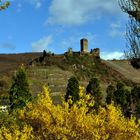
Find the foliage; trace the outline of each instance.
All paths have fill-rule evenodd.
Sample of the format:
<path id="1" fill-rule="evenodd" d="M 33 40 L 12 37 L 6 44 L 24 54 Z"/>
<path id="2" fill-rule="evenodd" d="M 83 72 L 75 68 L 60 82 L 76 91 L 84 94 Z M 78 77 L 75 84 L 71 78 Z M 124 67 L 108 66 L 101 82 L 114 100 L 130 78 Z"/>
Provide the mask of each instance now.
<path id="1" fill-rule="evenodd" d="M 43 58 L 47 56 L 47 54 L 46 50 L 43 50 Z"/>
<path id="2" fill-rule="evenodd" d="M 126 85 L 122 82 L 118 82 L 116 86 L 117 89 L 116 90 L 114 93 L 114 100 L 115 104 L 120 105 L 124 113 L 127 113 L 130 107 L 131 102 L 130 97 L 130 92 L 126 87 Z"/>
<path id="3" fill-rule="evenodd" d="M 12 82 L 12 83 L 9 93 L 10 106 L 11 110 L 24 107 L 27 103 L 28 102 L 30 101 L 32 97 L 30 92 L 29 90 L 29 86 L 26 73 L 24 66 L 21 66 L 13 77 Z"/>
<path id="4" fill-rule="evenodd" d="M 106 98 L 106 102 L 107 104 L 111 104 L 112 101 L 114 101 L 115 96 L 114 98 L 115 87 L 114 86 L 110 84 L 107 88 L 106 92 L 107 94 Z"/>
<path id="5" fill-rule="evenodd" d="M 14 125 L 9 125 L 9 127 L 4 126 L 0 127 L 0 138 L 3 140 L 7 139 L 10 140 L 22 140 L 22 139 L 26 140 L 30 139 L 31 140 L 40 140 L 45 139 L 52 140 L 69 140 L 73 139 L 78 140 L 110 140 L 108 139 L 115 140 L 136 140 L 140 139 L 139 132 L 140 134 L 140 124 L 139 120 L 137 125 L 135 122 L 135 118 L 131 117 L 130 119 L 126 119 L 123 115 L 120 109 L 112 104 L 106 106 L 106 108 L 102 107 L 99 108 L 98 115 L 94 112 L 87 113 L 88 109 L 87 106 L 93 106 L 95 102 L 89 102 L 91 96 L 83 93 L 84 89 L 80 87 L 79 97 L 80 95 L 80 100 L 75 103 L 70 109 L 69 107 L 69 103 L 64 101 L 62 105 L 54 105 L 50 97 L 48 88 L 44 87 L 44 91 L 38 95 L 38 99 L 36 101 L 28 103 L 28 105 L 24 108 L 19 110 L 17 116 L 20 122 L 24 122 L 22 127 L 16 124 Z"/>
<path id="6" fill-rule="evenodd" d="M 136 113 L 135 111 L 137 117 L 140 113 L 140 86 L 136 85 L 136 87 L 135 85 L 131 91 L 132 99 L 134 107 L 135 105 L 135 109 Z"/>
<path id="7" fill-rule="evenodd" d="M 5 9 L 9 7 L 10 3 L 11 2 L 7 1 L 3 3 L 2 0 L 0 0 L 0 11 Z"/>
<path id="8" fill-rule="evenodd" d="M 95 78 L 93 78 L 89 81 L 89 85 L 88 83 L 86 90 L 87 94 L 91 94 L 94 98 L 95 102 L 95 107 L 96 109 L 100 106 L 98 105 L 101 105 L 102 99 L 102 94 L 100 86 L 100 82 L 99 79 Z"/>
<path id="9" fill-rule="evenodd" d="M 79 100 L 79 83 L 77 79 L 75 78 L 77 77 L 71 77 L 68 81 L 67 89 L 65 97 L 65 102 L 66 100 L 67 102 L 70 97 L 74 103 L 78 100 Z"/>
<path id="10" fill-rule="evenodd" d="M 6 112 L 2 113 L 1 111 L 0 116 L 0 139 L 3 140 L 30 140 L 28 139 L 32 138 L 32 127 L 31 127 L 28 125 L 24 123 L 25 124 L 21 125 L 21 122 L 17 122 L 19 121 L 17 117 L 15 117 L 15 114 L 9 114 Z"/>

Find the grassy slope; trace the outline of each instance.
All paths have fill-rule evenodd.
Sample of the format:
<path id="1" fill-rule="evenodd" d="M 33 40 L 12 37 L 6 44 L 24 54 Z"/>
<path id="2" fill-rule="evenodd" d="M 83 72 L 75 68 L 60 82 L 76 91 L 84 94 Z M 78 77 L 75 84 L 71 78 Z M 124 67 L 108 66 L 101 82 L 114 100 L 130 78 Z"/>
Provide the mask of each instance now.
<path id="1" fill-rule="evenodd" d="M 131 80 L 136 83 L 140 83 L 140 70 L 138 69 L 134 69 L 128 61 L 124 60 L 119 60 L 113 61 L 109 60 L 111 61 L 104 61 L 105 65 L 106 64 L 120 73 L 126 78 L 130 80 Z"/>
<path id="2" fill-rule="evenodd" d="M 105 93 L 105 90 L 109 83 L 114 83 L 117 81 L 122 80 L 127 82 L 129 84 L 131 79 L 134 82 L 140 83 L 140 71 L 132 68 L 127 61 L 105 61 L 103 60 L 99 61 L 95 61 L 92 56 L 85 55 L 84 57 L 77 55 L 73 57 L 69 57 L 67 58 L 62 55 L 56 55 L 58 56 L 50 57 L 46 57 L 43 62 L 38 64 L 38 66 L 34 66 L 28 67 L 28 74 L 30 82 L 30 85 L 33 93 L 36 94 L 41 91 L 42 87 L 42 85 L 49 85 L 49 86 L 52 91 L 52 95 L 56 103 L 61 100 L 60 99 L 60 91 L 63 95 L 64 94 L 66 89 L 67 84 L 67 80 L 73 75 L 77 76 L 80 81 L 80 84 L 86 87 L 87 83 L 88 84 L 89 79 L 95 76 L 99 77 L 101 81 L 101 86 L 104 93 Z M 29 53 L 27 54 L 22 54 L 4 55 L 0 55 L 0 66 L 1 68 L 0 73 L 1 79 L 6 80 L 9 84 L 12 75 L 19 65 L 23 63 L 28 66 L 29 62 L 34 59 L 39 57 L 43 54 L 39 53 Z M 1 90 L 0 95 L 0 97 L 3 93 L 5 94 L 4 90 Z M 5 88 L 8 89 L 8 87 Z"/>

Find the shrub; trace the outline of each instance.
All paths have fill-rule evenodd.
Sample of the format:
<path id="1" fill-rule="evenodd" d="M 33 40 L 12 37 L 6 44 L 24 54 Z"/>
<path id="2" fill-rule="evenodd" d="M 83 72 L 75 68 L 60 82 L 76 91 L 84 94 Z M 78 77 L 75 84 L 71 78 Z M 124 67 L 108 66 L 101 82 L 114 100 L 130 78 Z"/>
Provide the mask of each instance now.
<path id="1" fill-rule="evenodd" d="M 70 109 L 68 102 L 63 101 L 62 105 L 54 105 L 50 97 L 49 89 L 44 86 L 44 91 L 38 95 L 37 100 L 33 102 L 29 102 L 25 108 L 18 110 L 18 114 L 16 116 L 20 123 L 19 125 L 14 123 L 13 125 L 9 125 L 0 127 L 0 136 L 1 140 L 6 140 L 4 139 L 13 140 L 29 140 L 27 139 L 34 140 L 50 139 L 57 140 L 69 140 L 73 139 L 80 140 L 84 139 L 85 140 L 109 140 L 107 139 L 116 140 L 139 140 L 140 126 L 140 120 L 137 125 L 135 122 L 135 118 L 131 117 L 130 119 L 124 117 L 120 109 L 121 108 L 116 107 L 112 104 L 106 106 L 106 108 L 102 107 L 99 107 L 98 114 L 94 112 L 87 113 L 88 109 L 87 105 L 88 106 L 93 106 L 95 101 L 88 102 L 92 96 L 84 94 L 84 88 L 80 88 L 80 92 L 79 94 L 80 98 Z"/>

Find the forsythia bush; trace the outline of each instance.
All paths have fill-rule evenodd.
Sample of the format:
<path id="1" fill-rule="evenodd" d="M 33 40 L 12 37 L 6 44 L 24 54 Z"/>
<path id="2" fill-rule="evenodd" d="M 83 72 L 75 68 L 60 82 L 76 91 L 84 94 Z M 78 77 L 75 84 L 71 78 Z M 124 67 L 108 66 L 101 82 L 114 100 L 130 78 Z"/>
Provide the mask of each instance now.
<path id="1" fill-rule="evenodd" d="M 105 107 L 99 107 L 98 113 L 94 110 L 88 110 L 94 106 L 94 101 L 90 95 L 83 94 L 83 88 L 80 88 L 80 100 L 78 101 L 72 106 L 69 104 L 72 104 L 72 100 L 70 98 L 68 102 L 63 101 L 62 105 L 54 105 L 49 94 L 49 89 L 46 87 L 44 87 L 44 92 L 38 95 L 37 100 L 31 103 L 27 103 L 29 104 L 21 110 L 19 110 L 17 115 L 19 120 L 21 123 L 20 125 L 10 126 L 8 129 L 5 125 L 0 128 L 0 139 L 5 140 L 5 139 L 10 140 L 43 140 L 41 139 L 48 140 L 140 140 L 140 123 L 136 124 L 135 122 L 135 118 L 131 117 L 130 119 L 124 117 L 121 112 L 119 108 L 117 108 L 112 104 Z"/>

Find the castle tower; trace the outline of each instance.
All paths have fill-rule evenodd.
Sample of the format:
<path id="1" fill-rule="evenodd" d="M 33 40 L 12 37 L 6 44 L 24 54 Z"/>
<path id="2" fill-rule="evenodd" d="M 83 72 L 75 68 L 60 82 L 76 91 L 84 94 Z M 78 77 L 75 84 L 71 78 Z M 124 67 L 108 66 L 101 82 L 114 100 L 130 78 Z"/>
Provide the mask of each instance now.
<path id="1" fill-rule="evenodd" d="M 81 50 L 81 52 L 86 53 L 88 52 L 88 40 L 84 38 L 80 40 Z"/>

